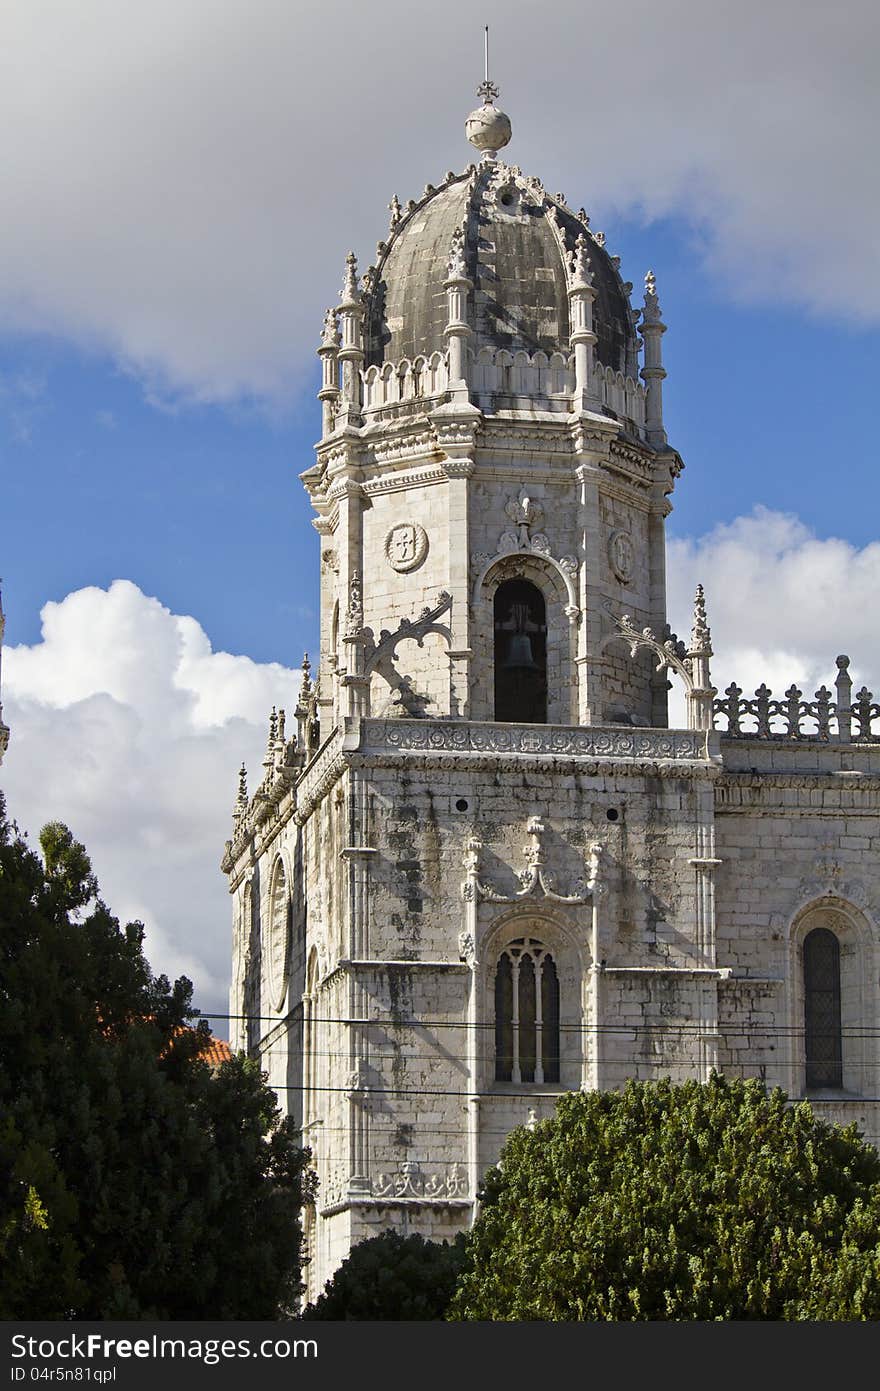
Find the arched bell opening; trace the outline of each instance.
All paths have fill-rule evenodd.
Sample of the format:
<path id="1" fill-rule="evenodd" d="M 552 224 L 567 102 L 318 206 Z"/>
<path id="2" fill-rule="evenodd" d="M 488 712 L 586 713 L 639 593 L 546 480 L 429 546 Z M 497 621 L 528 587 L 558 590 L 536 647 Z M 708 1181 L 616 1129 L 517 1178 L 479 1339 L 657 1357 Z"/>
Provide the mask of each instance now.
<path id="1" fill-rule="evenodd" d="M 547 723 L 547 629 L 545 600 L 539 589 L 529 581 L 517 578 L 500 583 L 494 598 L 494 693 L 495 719 L 502 722 Z"/>

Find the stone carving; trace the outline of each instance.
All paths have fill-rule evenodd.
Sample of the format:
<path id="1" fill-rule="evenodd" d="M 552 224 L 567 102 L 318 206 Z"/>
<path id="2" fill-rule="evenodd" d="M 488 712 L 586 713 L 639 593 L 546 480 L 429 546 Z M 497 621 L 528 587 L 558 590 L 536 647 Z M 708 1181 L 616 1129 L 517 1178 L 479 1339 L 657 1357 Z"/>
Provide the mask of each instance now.
<path id="1" fill-rule="evenodd" d="M 701 732 L 657 729 L 548 726 L 543 727 L 475 722 L 413 722 L 397 720 L 384 721 L 368 719 L 365 723 L 365 745 L 377 749 L 417 750 L 458 753 L 527 754 L 575 757 L 651 760 L 706 760 L 705 736 Z"/>
<path id="2" fill-rule="evenodd" d="M 363 614 L 361 576 L 356 569 L 352 573 L 349 588 L 349 600 L 346 618 L 345 637 L 355 637 L 360 635 L 363 629 Z"/>
<path id="3" fill-rule="evenodd" d="M 510 498 L 505 507 L 505 512 L 517 529 L 515 536 L 517 546 L 524 549 L 528 547 L 531 530 L 540 526 L 544 516 L 544 506 L 535 498 L 530 496 L 527 488 L 523 487 L 516 498 Z"/>
<path id="4" fill-rule="evenodd" d="M 610 565 L 615 576 L 622 584 L 628 584 L 633 577 L 635 565 L 635 551 L 632 540 L 627 532 L 620 530 L 615 530 L 611 535 L 608 542 L 608 552 Z"/>
<path id="5" fill-rule="evenodd" d="M 400 221 L 402 216 L 402 206 L 395 192 L 392 196 L 391 201 L 388 206 L 391 215 L 390 220 L 390 230 L 394 230 Z"/>
<path id="6" fill-rule="evenodd" d="M 437 1201 L 468 1196 L 467 1172 L 463 1165 L 455 1163 L 426 1177 L 417 1161 L 403 1161 L 396 1173 L 381 1172 L 372 1183 L 372 1195 L 382 1198 L 432 1199 Z"/>
<path id="7" fill-rule="evenodd" d="M 458 936 L 458 949 L 461 960 L 466 962 L 470 966 L 476 965 L 475 948 L 473 934 L 468 931 L 461 931 Z"/>
<path id="8" fill-rule="evenodd" d="M 468 279 L 465 255 L 465 235 L 463 226 L 458 226 L 453 233 L 452 243 L 447 268 L 447 280 L 464 280 Z"/>
<path id="9" fill-rule="evenodd" d="M 370 673 L 384 657 L 393 657 L 397 646 L 403 639 L 413 639 L 421 646 L 428 631 L 445 631 L 435 627 L 437 620 L 452 606 L 452 596 L 446 591 L 441 591 L 434 606 L 426 606 L 416 620 L 402 619 L 395 631 L 381 630 L 378 643 L 370 649 L 366 666 L 366 674 Z M 367 628 L 364 633 L 372 641 L 372 632 Z"/>
<path id="10" fill-rule="evenodd" d="M 401 522 L 395 524 L 388 532 L 385 542 L 385 555 L 390 566 L 396 571 L 402 573 L 410 572 L 422 564 L 427 554 L 429 546 L 427 534 L 421 524 L 410 522 Z"/>
<path id="11" fill-rule="evenodd" d="M 513 895 L 502 894 L 493 885 L 481 881 L 479 875 L 479 859 L 482 843 L 473 836 L 467 842 L 463 862 L 467 877 L 461 889 L 466 902 L 480 898 L 493 903 L 511 903 L 540 891 L 545 898 L 557 903 L 580 905 L 590 901 L 598 887 L 598 873 L 601 860 L 601 846 L 594 844 L 589 847 L 587 859 L 587 874 L 576 881 L 571 894 L 560 894 L 555 887 L 555 877 L 547 868 L 542 839 L 546 829 L 538 816 L 531 816 L 527 822 L 528 844 L 523 848 L 526 864 L 517 876 L 522 887 Z M 471 935 L 463 932 L 459 938 L 460 946 L 463 938 Z"/>

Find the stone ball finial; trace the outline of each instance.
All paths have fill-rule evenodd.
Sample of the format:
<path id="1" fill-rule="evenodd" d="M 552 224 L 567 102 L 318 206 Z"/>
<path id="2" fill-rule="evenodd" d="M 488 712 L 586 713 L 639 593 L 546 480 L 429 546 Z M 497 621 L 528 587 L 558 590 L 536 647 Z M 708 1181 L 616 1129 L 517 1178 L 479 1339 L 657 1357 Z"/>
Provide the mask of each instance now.
<path id="1" fill-rule="evenodd" d="M 470 113 L 466 120 L 465 131 L 468 141 L 481 152 L 483 159 L 493 159 L 499 150 L 505 147 L 511 141 L 512 129 L 509 117 L 487 100 L 483 105 Z"/>

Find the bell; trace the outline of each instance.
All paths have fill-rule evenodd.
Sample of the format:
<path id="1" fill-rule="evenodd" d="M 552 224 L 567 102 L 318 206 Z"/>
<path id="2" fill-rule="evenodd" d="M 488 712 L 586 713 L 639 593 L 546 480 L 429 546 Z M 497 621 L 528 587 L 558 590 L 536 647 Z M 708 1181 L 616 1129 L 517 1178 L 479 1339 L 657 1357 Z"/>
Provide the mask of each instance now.
<path id="1" fill-rule="evenodd" d="M 537 664 L 534 660 L 533 656 L 530 636 L 525 633 L 511 633 L 508 648 L 502 665 L 503 669 L 522 669 L 539 670 Z"/>

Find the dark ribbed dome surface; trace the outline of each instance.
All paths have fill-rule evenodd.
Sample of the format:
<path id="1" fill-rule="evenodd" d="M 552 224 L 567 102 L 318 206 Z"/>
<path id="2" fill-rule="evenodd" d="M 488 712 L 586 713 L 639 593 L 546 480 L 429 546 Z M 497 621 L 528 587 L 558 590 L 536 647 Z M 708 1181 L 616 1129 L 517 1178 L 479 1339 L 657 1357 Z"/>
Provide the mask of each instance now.
<path id="1" fill-rule="evenodd" d="M 491 162 L 429 194 L 400 220 L 380 261 L 367 310 L 367 366 L 445 350 L 447 266 L 456 230 L 464 225 L 467 273 L 475 286 L 469 297 L 468 318 L 475 331 L 474 352 L 486 346 L 518 351 L 568 352 L 569 322 L 566 267 L 562 255 L 571 253 L 585 223 L 544 193 L 540 185 L 504 165 Z M 598 338 L 596 354 L 601 365 L 625 372 L 636 351 L 628 298 L 613 262 L 600 243 L 587 234 L 595 290 L 594 327 Z"/>

